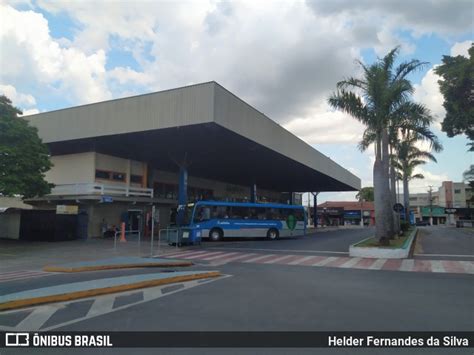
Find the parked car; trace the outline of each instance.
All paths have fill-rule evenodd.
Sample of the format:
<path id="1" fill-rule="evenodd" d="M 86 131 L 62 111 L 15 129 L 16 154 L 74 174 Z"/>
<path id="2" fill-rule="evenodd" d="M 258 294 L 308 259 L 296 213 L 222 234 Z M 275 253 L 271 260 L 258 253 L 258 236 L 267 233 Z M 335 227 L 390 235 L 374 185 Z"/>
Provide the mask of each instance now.
<path id="1" fill-rule="evenodd" d="M 416 226 L 428 226 L 429 224 L 429 222 L 424 220 L 421 220 L 416 222 Z"/>

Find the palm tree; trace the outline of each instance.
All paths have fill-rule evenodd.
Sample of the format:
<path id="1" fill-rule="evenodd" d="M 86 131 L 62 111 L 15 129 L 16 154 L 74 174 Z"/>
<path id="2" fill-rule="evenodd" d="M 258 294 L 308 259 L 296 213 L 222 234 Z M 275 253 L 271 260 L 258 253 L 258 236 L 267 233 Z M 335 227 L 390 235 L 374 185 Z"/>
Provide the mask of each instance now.
<path id="1" fill-rule="evenodd" d="M 394 63 L 399 51 L 398 47 L 391 51 L 383 58 L 368 66 L 359 61 L 358 63 L 363 71 L 363 78 L 349 78 L 338 83 L 336 92 L 332 94 L 328 101 L 333 108 L 339 109 L 351 115 L 365 125 L 366 129 L 359 147 L 363 149 L 365 141 L 370 140 L 374 141 L 375 159 L 373 170 L 374 196 L 376 227 L 375 236 L 381 245 L 387 245 L 394 232 L 394 222 L 391 199 L 389 179 L 390 156 L 389 151 L 389 130 L 396 117 L 400 117 L 405 110 L 414 89 L 411 83 L 406 77 L 415 70 L 427 64 L 416 60 L 412 60 L 402 63 L 394 69 Z"/>
<path id="2" fill-rule="evenodd" d="M 440 152 L 443 149 L 436 136 L 424 132 L 424 137 L 418 132 L 423 130 L 419 128 L 419 131 L 405 131 L 401 140 L 397 142 L 396 150 L 398 154 L 394 155 L 393 165 L 397 173 L 397 179 L 403 181 L 403 187 L 405 214 L 405 220 L 409 221 L 410 206 L 409 201 L 409 181 L 416 179 L 422 179 L 425 177 L 421 174 L 414 174 L 414 171 L 417 166 L 424 165 L 429 161 L 438 162 L 432 153 L 422 150 L 416 146 L 416 143 L 423 139 L 430 141 L 430 149 L 436 152 Z"/>

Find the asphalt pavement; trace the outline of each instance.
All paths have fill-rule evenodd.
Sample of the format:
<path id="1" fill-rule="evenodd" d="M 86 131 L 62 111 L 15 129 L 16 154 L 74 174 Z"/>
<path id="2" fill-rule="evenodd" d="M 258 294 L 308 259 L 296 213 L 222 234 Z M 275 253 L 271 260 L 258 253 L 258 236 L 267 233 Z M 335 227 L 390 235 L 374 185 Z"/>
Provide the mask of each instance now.
<path id="1" fill-rule="evenodd" d="M 388 271 L 292 265 L 234 262 L 217 265 L 211 261 L 200 260 L 185 270 L 219 270 L 224 276 L 208 282 L 177 285 L 173 288 L 148 290 L 148 296 L 136 290 L 130 292 L 47 306 L 44 311 L 34 308 L 25 311 L 52 316 L 43 323 L 55 330 L 110 331 L 114 330 L 153 331 L 337 331 L 474 331 L 474 275 L 468 274 Z M 347 251 L 349 245 L 369 236 L 374 230 L 367 228 L 319 232 L 311 236 L 273 241 L 253 240 L 235 240 L 216 243 L 203 243 L 202 249 L 269 254 L 327 255 L 338 257 Z M 143 349 L 106 350 L 101 348 L 101 353 L 223 354 L 328 354 L 414 354 L 413 349 Z M 0 283 L 0 295 L 38 287 L 117 276 L 150 273 L 150 269 L 132 269 L 88 272 L 75 274 L 52 274 L 47 277 L 16 280 Z M 447 254 L 440 241 L 446 233 L 436 227 L 423 235 L 435 235 L 432 239 L 421 238 L 421 245 L 433 252 Z M 416 349 L 417 354 L 472 354 L 472 349 Z M 468 236 L 458 239 L 464 252 L 472 245 Z M 68 349 L 68 353 L 91 353 L 90 349 Z M 28 350 L 33 353 L 62 353 L 52 349 L 36 351 Z M 10 323 L 17 317 L 28 317 L 25 313 L 16 315 L 9 313 Z M 178 268 L 166 268 L 165 272 L 172 272 Z M 440 249 L 428 249 L 436 244 Z M 25 351 L 14 351 L 16 355 Z M 449 238 L 454 238 L 450 230 Z M 93 316 L 83 316 L 92 312 Z M 460 252 L 456 249 L 447 252 Z"/>
<path id="2" fill-rule="evenodd" d="M 474 229 L 470 228 L 458 228 L 450 226 L 429 226 L 425 227 L 420 227 L 417 239 L 417 244 L 414 257 L 435 259 L 470 260 L 474 261 Z"/>

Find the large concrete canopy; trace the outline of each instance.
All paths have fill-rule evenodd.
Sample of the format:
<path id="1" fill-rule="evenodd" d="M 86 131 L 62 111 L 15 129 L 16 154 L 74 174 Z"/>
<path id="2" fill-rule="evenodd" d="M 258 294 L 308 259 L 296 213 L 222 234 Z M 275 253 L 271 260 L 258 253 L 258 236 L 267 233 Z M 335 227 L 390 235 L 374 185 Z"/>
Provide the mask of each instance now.
<path id="1" fill-rule="evenodd" d="M 190 175 L 243 185 L 256 184 L 262 188 L 280 191 L 302 192 L 307 191 L 354 191 L 360 189 L 360 179 L 298 138 L 215 82 L 195 85 L 149 94 L 86 105 L 28 116 L 30 123 L 38 128 L 40 137 L 47 143 L 52 155 L 57 155 L 93 151 L 147 162 L 153 167 L 161 170 L 178 171 L 178 164 L 186 163 Z"/>

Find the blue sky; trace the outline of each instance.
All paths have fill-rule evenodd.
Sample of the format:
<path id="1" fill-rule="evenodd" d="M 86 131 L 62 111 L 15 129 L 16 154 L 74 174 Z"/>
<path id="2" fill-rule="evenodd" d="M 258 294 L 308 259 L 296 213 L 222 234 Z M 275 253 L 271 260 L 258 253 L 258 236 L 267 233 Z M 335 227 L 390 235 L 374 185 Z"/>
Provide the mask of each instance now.
<path id="1" fill-rule="evenodd" d="M 429 185 L 437 186 L 444 180 L 460 181 L 464 170 L 473 162 L 472 153 L 467 153 L 465 137 L 448 138 L 439 128 L 444 114 L 436 76 L 431 69 L 441 62 L 442 55 L 464 55 L 473 39 L 472 3 L 468 1 L 440 1 L 420 0 L 403 7 L 395 0 L 378 1 L 360 0 L 272 2 L 236 1 L 135 2 L 109 1 L 56 2 L 19 1 L 0 2 L 0 48 L 2 53 L 0 91 L 10 97 L 14 103 L 28 114 L 215 80 L 304 140 L 361 178 L 363 186 L 371 186 L 373 155 L 370 150 L 364 153 L 356 149 L 364 128 L 352 118 L 327 106 L 327 98 L 341 79 L 360 74 L 356 60 L 369 64 L 396 46 L 401 48 L 399 61 L 414 58 L 430 63 L 411 77 L 416 89 L 414 99 L 426 105 L 435 117 L 433 128 L 444 145 L 444 152 L 437 154 L 438 164 L 429 163 L 421 168 L 427 179 L 412 183 L 412 191 L 421 192 Z M 354 193 L 325 193 L 320 195 L 320 201 L 354 199 Z"/>

